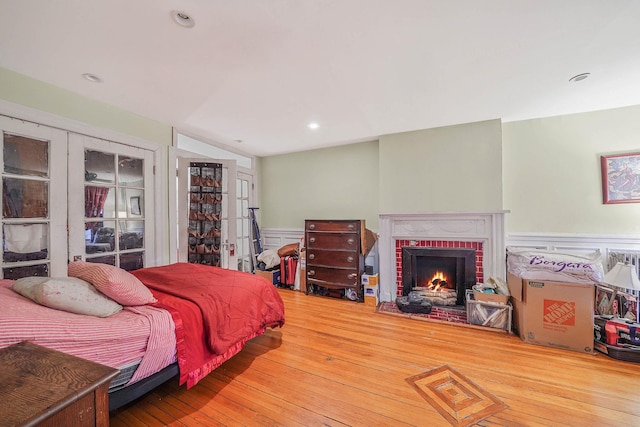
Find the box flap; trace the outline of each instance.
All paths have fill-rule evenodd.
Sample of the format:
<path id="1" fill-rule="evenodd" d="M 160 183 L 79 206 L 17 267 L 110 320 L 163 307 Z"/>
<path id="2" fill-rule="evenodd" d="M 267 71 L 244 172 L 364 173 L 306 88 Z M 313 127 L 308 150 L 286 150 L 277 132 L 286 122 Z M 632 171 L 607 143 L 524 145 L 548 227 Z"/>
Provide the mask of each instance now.
<path id="1" fill-rule="evenodd" d="M 361 235 L 361 251 L 362 255 L 366 257 L 372 249 L 374 245 L 377 240 L 377 235 L 369 229 L 363 227 Z M 361 222 L 364 223 L 364 220 Z"/>
<path id="2" fill-rule="evenodd" d="M 515 299 L 519 301 L 523 301 L 523 279 L 511 273 L 507 273 L 507 283 L 511 296 Z"/>

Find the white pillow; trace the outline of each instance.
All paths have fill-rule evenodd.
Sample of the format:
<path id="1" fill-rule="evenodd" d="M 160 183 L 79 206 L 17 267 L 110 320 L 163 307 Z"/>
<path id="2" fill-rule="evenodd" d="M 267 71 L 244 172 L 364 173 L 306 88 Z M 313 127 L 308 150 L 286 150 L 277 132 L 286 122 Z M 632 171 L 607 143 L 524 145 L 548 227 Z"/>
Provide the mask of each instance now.
<path id="1" fill-rule="evenodd" d="M 61 278 L 39 277 L 27 277 L 16 280 L 12 286 L 13 290 L 37 303 L 48 307 L 73 313 L 101 317 L 108 317 L 121 311 L 123 307 L 119 304 L 98 291 L 89 282 L 73 277 Z"/>

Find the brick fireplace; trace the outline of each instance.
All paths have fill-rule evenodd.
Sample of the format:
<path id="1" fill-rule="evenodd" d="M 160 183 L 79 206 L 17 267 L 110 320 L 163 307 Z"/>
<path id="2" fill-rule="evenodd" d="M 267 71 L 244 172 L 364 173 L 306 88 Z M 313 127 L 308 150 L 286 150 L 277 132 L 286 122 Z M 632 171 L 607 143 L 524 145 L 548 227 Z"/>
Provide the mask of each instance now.
<path id="1" fill-rule="evenodd" d="M 482 249 L 482 242 L 433 241 L 429 240 L 411 241 L 399 239 L 396 243 L 396 270 L 401 284 L 398 288 L 398 295 L 406 295 L 417 287 L 433 286 L 442 287 L 451 292 L 455 292 L 457 305 L 464 305 L 465 291 L 478 282 L 483 282 Z"/>
<path id="2" fill-rule="evenodd" d="M 395 301 L 396 297 L 403 294 L 403 275 L 402 254 L 403 248 L 455 248 L 475 250 L 475 277 L 467 278 L 474 282 L 481 282 L 490 277 L 505 278 L 505 250 L 504 215 L 509 211 L 496 211 L 494 212 L 455 212 L 404 214 L 380 214 L 380 228 L 378 246 L 380 261 L 380 301 Z"/>

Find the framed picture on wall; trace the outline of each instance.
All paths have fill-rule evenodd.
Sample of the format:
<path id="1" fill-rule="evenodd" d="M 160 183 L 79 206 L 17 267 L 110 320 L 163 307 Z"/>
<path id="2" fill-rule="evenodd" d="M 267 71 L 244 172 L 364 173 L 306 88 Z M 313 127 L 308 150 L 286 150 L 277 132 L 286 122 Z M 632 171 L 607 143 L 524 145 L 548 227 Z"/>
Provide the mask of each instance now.
<path id="1" fill-rule="evenodd" d="M 139 196 L 135 196 L 130 198 L 131 215 L 141 215 L 140 198 Z"/>
<path id="2" fill-rule="evenodd" d="M 601 156 L 601 166 L 603 193 L 603 204 L 630 203 L 640 203 L 640 153 L 632 153 L 630 154 L 622 154 Z"/>

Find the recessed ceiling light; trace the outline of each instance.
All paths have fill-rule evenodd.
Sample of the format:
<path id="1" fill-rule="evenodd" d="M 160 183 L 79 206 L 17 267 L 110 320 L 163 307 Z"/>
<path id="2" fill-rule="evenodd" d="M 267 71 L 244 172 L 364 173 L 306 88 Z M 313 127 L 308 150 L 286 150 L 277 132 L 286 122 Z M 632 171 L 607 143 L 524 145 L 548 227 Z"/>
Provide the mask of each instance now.
<path id="1" fill-rule="evenodd" d="M 175 10 L 171 12 L 171 15 L 176 23 L 183 27 L 188 28 L 194 27 L 195 23 L 195 22 L 192 17 L 187 14 L 187 13 L 180 11 Z"/>
<path id="2" fill-rule="evenodd" d="M 319 124 L 316 122 L 312 122 L 308 124 L 308 127 L 313 130 L 317 129 L 319 128 Z"/>
<path id="3" fill-rule="evenodd" d="M 583 73 L 572 77 L 572 78 L 569 79 L 570 82 L 578 82 L 583 80 L 590 76 L 590 73 Z"/>
<path id="4" fill-rule="evenodd" d="M 94 83 L 101 83 L 102 81 L 102 79 L 96 75 L 91 73 L 86 73 L 82 74 L 82 77 L 87 80 Z"/>

